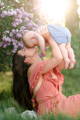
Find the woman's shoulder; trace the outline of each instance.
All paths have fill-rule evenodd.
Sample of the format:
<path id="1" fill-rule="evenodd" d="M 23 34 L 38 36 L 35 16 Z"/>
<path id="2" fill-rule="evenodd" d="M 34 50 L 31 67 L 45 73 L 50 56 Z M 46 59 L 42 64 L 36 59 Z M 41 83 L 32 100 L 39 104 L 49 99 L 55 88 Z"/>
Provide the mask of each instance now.
<path id="1" fill-rule="evenodd" d="M 27 72 L 28 76 L 29 77 L 34 73 L 38 72 L 40 68 L 43 63 L 42 61 L 35 63 L 30 66 L 28 70 L 28 74 Z"/>
<path id="2" fill-rule="evenodd" d="M 50 70 L 46 70 L 48 69 L 48 60 L 42 60 L 38 62 L 31 65 L 28 71 L 28 76 L 31 76 L 33 73 L 33 75 L 41 73 L 40 74 L 48 73 L 46 72 Z"/>

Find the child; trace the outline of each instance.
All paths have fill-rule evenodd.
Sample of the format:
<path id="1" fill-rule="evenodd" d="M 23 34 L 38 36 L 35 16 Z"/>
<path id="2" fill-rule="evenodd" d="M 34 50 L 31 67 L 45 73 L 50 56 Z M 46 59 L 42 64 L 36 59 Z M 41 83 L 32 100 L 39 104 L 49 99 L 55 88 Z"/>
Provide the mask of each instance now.
<path id="1" fill-rule="evenodd" d="M 29 48 L 27 47 L 31 48 L 29 47 L 39 46 L 44 56 L 45 54 L 45 41 L 43 37 L 38 33 L 33 31 L 29 31 L 23 35 L 23 40 L 25 47 Z"/>
<path id="2" fill-rule="evenodd" d="M 65 67 L 67 70 L 69 64 L 69 68 L 73 68 L 76 62 L 75 57 L 73 50 L 71 46 L 71 34 L 69 30 L 67 29 L 69 28 L 59 26 L 57 25 L 52 26 L 54 25 L 48 25 L 48 27 L 47 27 L 50 34 L 54 40 L 55 40 L 59 47 L 63 56 L 65 63 Z"/>
<path id="3" fill-rule="evenodd" d="M 56 46 L 57 44 L 62 54 L 63 58 L 65 62 L 65 69 L 70 68 L 70 69 L 73 68 L 76 62 L 75 60 L 75 56 L 73 50 L 71 46 L 71 34 L 69 30 L 67 28 L 55 25 L 45 25 L 40 27 L 37 29 L 37 30 L 33 32 L 34 31 L 31 31 L 27 33 L 23 36 L 23 41 L 25 44 L 26 45 L 27 43 L 27 47 L 32 47 L 38 45 L 39 45 L 41 49 L 43 54 L 45 55 L 45 43 L 47 43 L 51 46 L 53 55 L 55 54 L 53 53 L 57 51 Z M 54 47 L 53 41 L 55 42 L 55 46 Z M 28 42 L 27 40 L 29 40 L 29 44 Z M 55 50 L 52 49 L 55 48 Z M 31 40 L 31 44 L 30 42 Z"/>

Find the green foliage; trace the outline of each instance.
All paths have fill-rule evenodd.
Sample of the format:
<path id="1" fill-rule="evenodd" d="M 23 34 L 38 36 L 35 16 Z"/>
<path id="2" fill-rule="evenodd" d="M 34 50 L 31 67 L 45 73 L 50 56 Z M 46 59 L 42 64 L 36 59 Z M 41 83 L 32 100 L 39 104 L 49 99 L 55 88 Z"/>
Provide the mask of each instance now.
<path id="1" fill-rule="evenodd" d="M 70 8 L 67 13 L 66 18 L 66 26 L 69 28 L 73 35 L 76 33 L 77 33 L 77 31 L 79 28 L 79 16 L 77 11 L 78 9 L 77 0 L 70 0 Z"/>
<path id="2" fill-rule="evenodd" d="M 8 46 L 7 48 L 0 48 L 0 71 L 5 71 L 11 69 L 12 61 L 12 55 L 8 52 L 11 50 L 12 46 Z"/>
<path id="3" fill-rule="evenodd" d="M 72 47 L 73 47 L 76 58 L 76 65 L 74 69 L 70 70 L 64 70 L 63 72 L 65 79 L 64 85 L 63 86 L 63 90 L 64 94 L 68 96 L 69 95 L 77 94 L 80 93 L 80 89 L 79 85 L 80 81 L 80 72 L 79 74 L 80 68 L 80 44 L 79 35 L 75 36 L 75 34 L 72 38 Z"/>

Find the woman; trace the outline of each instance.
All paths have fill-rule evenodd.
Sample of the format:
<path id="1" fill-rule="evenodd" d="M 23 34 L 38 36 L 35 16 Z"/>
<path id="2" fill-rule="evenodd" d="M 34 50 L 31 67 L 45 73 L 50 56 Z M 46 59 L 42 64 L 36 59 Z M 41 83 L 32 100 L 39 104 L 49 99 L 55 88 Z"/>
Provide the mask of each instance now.
<path id="1" fill-rule="evenodd" d="M 54 114 L 62 113 L 68 115 L 72 116 L 74 117 L 78 115 L 80 111 L 80 95 L 70 96 L 71 97 L 66 97 L 62 94 L 61 89 L 62 85 L 64 81 L 64 77 L 61 73 L 61 71 L 64 67 L 64 62 L 62 59 L 57 62 L 61 63 L 57 66 L 55 65 L 57 64 L 56 60 L 57 58 L 52 57 L 51 59 L 47 60 L 41 60 L 36 49 L 37 48 L 25 48 L 23 49 L 18 51 L 14 57 L 13 58 L 13 74 L 14 78 L 13 83 L 13 92 L 16 99 L 19 103 L 25 106 L 25 104 L 28 109 L 35 109 L 36 112 L 40 115 L 51 112 Z M 24 62 L 26 63 L 27 67 L 25 66 L 24 68 Z M 23 58 L 24 59 L 20 61 L 21 58 Z M 32 105 L 33 102 L 33 107 Z M 25 79 L 24 77 L 25 75 Z M 17 86 L 17 90 L 16 88 Z M 30 86 L 27 86 L 28 85 Z"/>

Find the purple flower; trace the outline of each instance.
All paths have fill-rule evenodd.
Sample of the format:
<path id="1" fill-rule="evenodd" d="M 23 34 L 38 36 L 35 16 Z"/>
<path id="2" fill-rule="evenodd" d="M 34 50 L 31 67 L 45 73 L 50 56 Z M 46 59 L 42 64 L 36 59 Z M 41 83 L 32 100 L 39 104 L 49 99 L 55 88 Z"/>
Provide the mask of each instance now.
<path id="1" fill-rule="evenodd" d="M 3 48 L 5 48 L 10 45 L 8 42 L 4 42 L 3 44 Z"/>
<path id="2" fill-rule="evenodd" d="M 3 32 L 3 38 L 2 36 L 0 46 L 4 47 L 3 48 L 8 46 L 11 45 L 13 46 L 13 48 L 11 52 L 13 51 L 14 52 L 16 51 L 18 47 L 22 47 L 21 48 L 23 47 L 23 43 L 21 42 L 22 36 L 24 33 L 30 30 L 34 30 L 39 26 L 35 24 L 32 20 L 33 14 L 27 12 L 22 8 L 19 8 L 15 9 L 3 10 L 0 14 L 2 20 L 6 18 L 4 17 L 9 17 L 13 18 L 11 20 L 13 21 L 8 21 L 8 20 L 5 22 L 12 22 L 8 24 L 11 24 L 11 28 L 9 31 L 7 26 L 6 25 L 7 29 Z M 3 26 L 4 28 L 4 23 Z"/>
<path id="3" fill-rule="evenodd" d="M 12 23 L 13 28 L 14 27 L 17 27 L 17 23 Z"/>
<path id="4" fill-rule="evenodd" d="M 6 42 L 11 42 L 11 38 L 9 37 L 3 36 L 2 40 Z"/>
<path id="5" fill-rule="evenodd" d="M 23 43 L 22 42 L 18 42 L 18 46 L 22 48 L 23 48 Z"/>
<path id="6" fill-rule="evenodd" d="M 21 33 L 17 33 L 16 36 L 18 38 L 22 38 L 22 34 Z"/>

